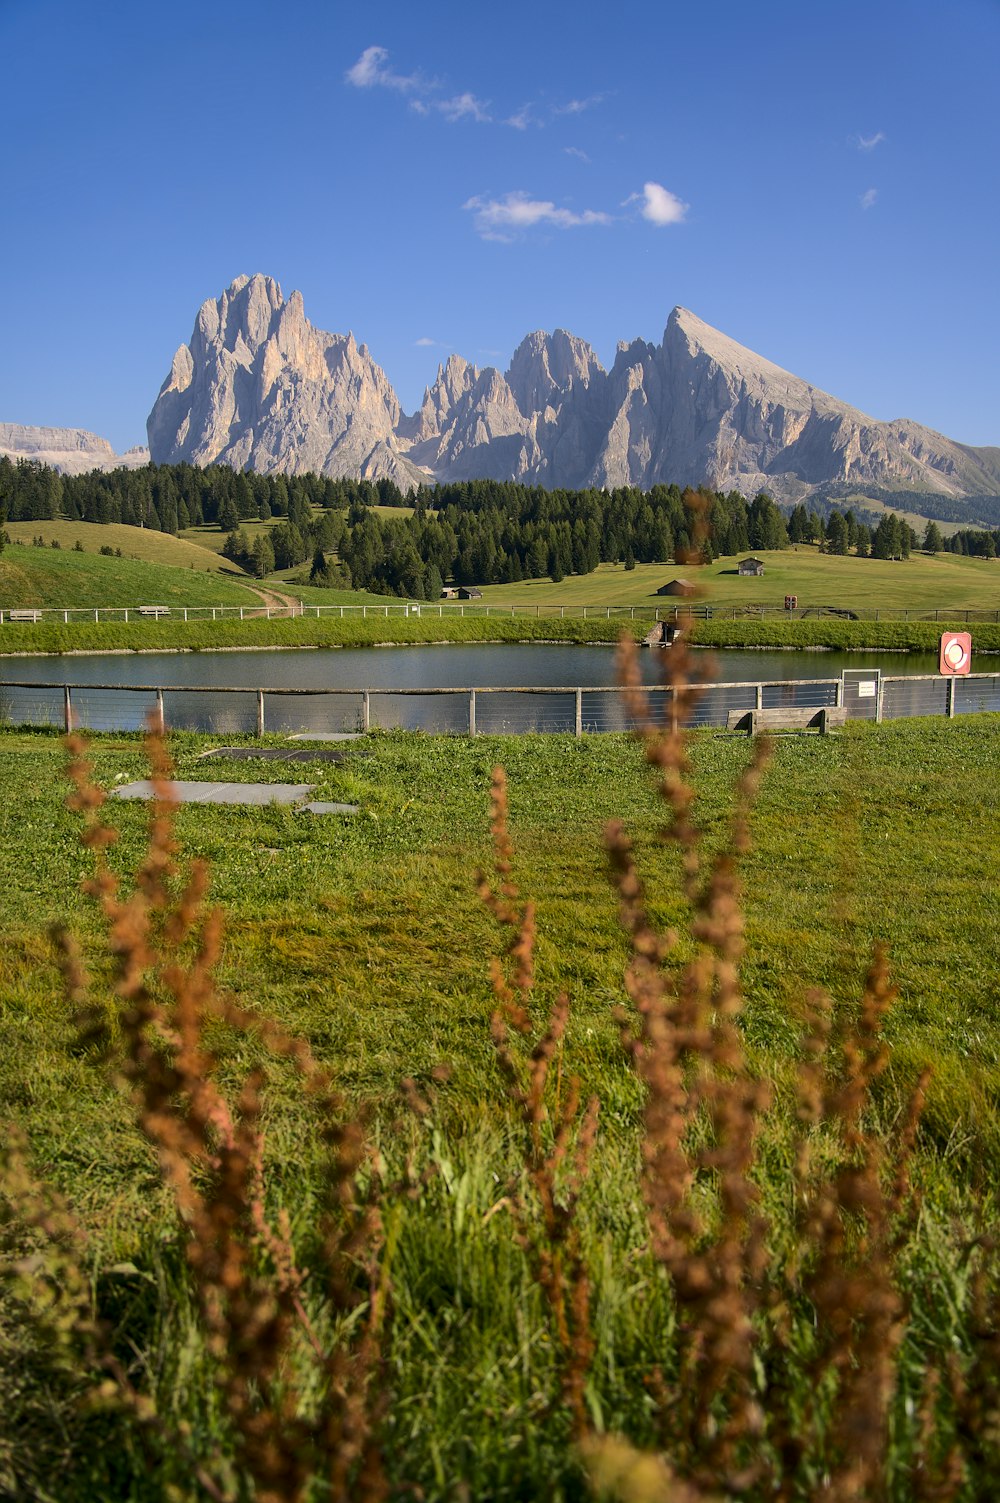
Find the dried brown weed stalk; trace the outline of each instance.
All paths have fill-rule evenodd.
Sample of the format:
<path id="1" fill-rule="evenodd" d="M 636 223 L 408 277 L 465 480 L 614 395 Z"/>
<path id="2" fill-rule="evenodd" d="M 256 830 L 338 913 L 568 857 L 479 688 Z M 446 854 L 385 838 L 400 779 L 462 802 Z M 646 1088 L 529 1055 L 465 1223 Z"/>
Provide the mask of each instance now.
<path id="1" fill-rule="evenodd" d="M 590 1317 L 590 1281 L 582 1248 L 577 1210 L 597 1131 L 599 1101 L 592 1095 L 581 1112 L 580 1078 L 562 1076 L 562 1048 L 571 1007 L 565 994 L 559 995 L 527 1058 L 513 1045 L 512 1033 L 528 1039 L 536 1032 L 530 1010 L 534 983 L 535 905 L 521 902 L 514 877 L 505 772 L 494 768 L 491 790 L 491 813 L 496 891 L 484 872 L 478 878 L 478 893 L 498 923 L 513 931 L 507 950 L 508 968 L 494 956 L 490 965 L 496 1006 L 491 1019 L 491 1034 L 510 1098 L 517 1108 L 525 1131 L 523 1164 L 535 1199 L 532 1203 L 515 1180 L 508 1195 L 519 1241 L 531 1257 L 552 1318 L 561 1355 L 562 1400 L 568 1406 L 577 1435 L 586 1429 L 585 1387 L 594 1348 Z"/>
<path id="2" fill-rule="evenodd" d="M 274 1020 L 239 1006 L 219 990 L 213 978 L 222 940 L 222 915 L 205 907 L 208 871 L 197 861 L 183 877 L 177 869 L 171 768 L 163 737 L 152 730 L 145 743 L 153 784 L 148 846 L 131 892 L 124 893 L 105 856 L 117 835 L 103 820 L 104 795 L 95 782 L 83 738 L 69 737 L 70 806 L 83 814 L 83 842 L 94 854 L 95 870 L 83 885 L 100 906 L 115 962 L 114 1003 L 88 1009 L 86 1033 L 104 1043 L 112 1069 L 131 1095 L 139 1128 L 152 1146 L 176 1205 L 205 1335 L 239 1463 L 253 1479 L 260 1503 L 290 1503 L 325 1473 L 332 1499 L 379 1499 L 386 1491 L 372 1424 L 389 1289 L 380 1262 L 381 1232 L 377 1177 L 360 1120 L 349 1112 L 303 1040 L 289 1036 Z M 222 1029 L 257 1037 L 271 1056 L 288 1061 L 313 1107 L 325 1151 L 320 1256 L 309 1274 L 298 1266 L 286 1214 L 269 1221 L 265 1208 L 261 1114 L 265 1066 L 250 1070 L 232 1103 L 220 1087 L 208 1033 Z M 54 933 L 67 992 L 79 1007 L 88 991 L 79 950 L 64 929 Z M 320 1336 L 306 1309 L 306 1285 L 332 1333 Z M 306 1403 L 304 1385 L 315 1391 L 317 1369 L 322 1398 Z"/>

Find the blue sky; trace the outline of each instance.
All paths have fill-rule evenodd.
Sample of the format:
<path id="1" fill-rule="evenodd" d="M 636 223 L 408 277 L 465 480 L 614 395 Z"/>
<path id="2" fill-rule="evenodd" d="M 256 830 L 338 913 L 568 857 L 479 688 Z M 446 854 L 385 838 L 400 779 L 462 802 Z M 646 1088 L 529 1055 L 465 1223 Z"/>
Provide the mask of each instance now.
<path id="1" fill-rule="evenodd" d="M 965 442 L 1000 444 L 1000 114 L 995 105 L 1000 44 L 998 0 L 728 3 L 508 3 L 503 9 L 441 0 L 430 6 L 307 0 L 81 5 L 78 0 L 0 0 L 3 288 L 0 420 L 92 428 L 121 448 L 145 440 L 145 419 L 178 344 L 188 339 L 198 306 L 242 272 L 262 271 L 301 291 L 312 323 L 365 341 L 411 411 L 447 352 L 503 368 L 527 331 L 563 327 L 589 340 L 607 365 L 620 339 L 660 339 L 671 308 L 679 302 L 744 344 L 878 418 L 912 417 Z"/>

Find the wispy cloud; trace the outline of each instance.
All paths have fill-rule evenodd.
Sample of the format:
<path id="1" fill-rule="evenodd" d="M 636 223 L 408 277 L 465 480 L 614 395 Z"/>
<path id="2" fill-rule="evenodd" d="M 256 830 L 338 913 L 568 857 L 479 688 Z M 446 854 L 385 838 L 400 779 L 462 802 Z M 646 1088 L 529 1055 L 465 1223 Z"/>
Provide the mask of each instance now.
<path id="1" fill-rule="evenodd" d="M 853 143 L 859 151 L 870 152 L 887 139 L 883 131 L 879 131 L 868 137 L 859 134 L 853 138 Z"/>
<path id="2" fill-rule="evenodd" d="M 871 208 L 876 204 L 878 197 L 878 190 L 873 187 L 866 190 L 861 196 L 859 201 L 863 210 L 867 210 Z"/>
<path id="3" fill-rule="evenodd" d="M 388 50 L 380 46 L 370 46 L 364 50 L 357 62 L 345 72 L 345 80 L 354 86 L 361 88 L 382 87 L 405 93 L 417 90 L 424 90 L 433 86 L 418 73 L 407 75 L 399 74 L 390 67 Z"/>
<path id="4" fill-rule="evenodd" d="M 561 105 L 552 106 L 553 115 L 574 115 L 582 113 L 602 103 L 608 96 L 604 93 L 598 93 L 582 98 L 574 98 Z"/>
<path id="5" fill-rule="evenodd" d="M 516 112 L 502 121 L 504 125 L 523 131 L 538 123 L 534 117 L 531 104 L 524 105 Z"/>
<path id="6" fill-rule="evenodd" d="M 572 146 L 563 148 L 564 154 L 574 157 L 584 163 L 589 164 L 591 159 L 585 151 L 579 148 Z"/>
<path id="7" fill-rule="evenodd" d="M 610 224 L 611 216 L 604 212 L 588 209 L 578 212 L 557 206 L 553 201 L 532 199 L 524 191 L 513 191 L 498 200 L 476 195 L 465 202 L 463 208 L 473 214 L 475 228 L 482 238 L 509 241 L 518 233 L 539 225 L 565 229 Z"/>
<path id="8" fill-rule="evenodd" d="M 491 119 L 487 104 L 470 92 L 465 92 L 446 100 L 434 101 L 434 106 L 450 122 L 468 118 L 480 123 L 488 123 Z"/>
<path id="9" fill-rule="evenodd" d="M 624 206 L 637 202 L 641 204 L 640 213 L 647 221 L 657 226 L 665 226 L 683 222 L 690 206 L 662 185 L 648 180 L 643 186 L 642 192 L 633 194 L 624 201 Z"/>
<path id="10" fill-rule="evenodd" d="M 440 342 L 426 336 L 424 336 L 417 339 L 414 343 L 416 347 L 433 347 L 435 346 Z"/>

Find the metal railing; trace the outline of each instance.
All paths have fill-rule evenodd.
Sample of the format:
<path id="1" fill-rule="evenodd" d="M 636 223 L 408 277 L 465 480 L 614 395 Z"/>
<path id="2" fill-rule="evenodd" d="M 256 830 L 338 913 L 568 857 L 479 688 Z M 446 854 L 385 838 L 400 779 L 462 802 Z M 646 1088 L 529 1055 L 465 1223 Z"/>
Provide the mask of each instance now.
<path id="1" fill-rule="evenodd" d="M 0 684 L 0 723 L 7 725 L 80 727 L 96 730 L 138 730 L 152 717 L 167 729 L 261 736 L 266 732 L 304 735 L 358 730 L 404 728 L 440 734 L 514 734 L 532 731 L 583 734 L 631 728 L 618 688 L 611 686 L 489 686 L 437 688 L 269 688 L 246 686 L 119 685 L 20 681 Z M 724 727 L 732 711 L 842 707 L 850 718 L 880 720 L 922 715 L 954 716 L 1000 710 L 1000 673 L 950 677 L 927 675 L 884 677 L 875 670 L 854 670 L 840 678 L 703 684 L 689 722 L 695 727 Z M 654 711 L 666 720 L 672 715 L 673 690 L 653 685 L 647 689 Z"/>

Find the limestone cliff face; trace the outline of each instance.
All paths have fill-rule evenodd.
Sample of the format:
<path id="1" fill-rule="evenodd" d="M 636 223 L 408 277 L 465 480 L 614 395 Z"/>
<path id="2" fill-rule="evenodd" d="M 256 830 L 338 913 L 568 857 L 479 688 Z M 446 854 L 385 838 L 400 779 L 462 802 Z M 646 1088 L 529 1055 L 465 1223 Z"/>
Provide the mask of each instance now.
<path id="1" fill-rule="evenodd" d="M 673 309 L 660 344 L 637 340 L 620 346 L 608 372 L 588 344 L 563 330 L 530 333 L 519 345 L 505 374 L 449 356 L 413 416 L 405 416 L 385 375 L 353 337 L 317 331 L 306 319 L 300 293 L 285 301 L 276 282 L 260 275 L 238 278 L 223 295 L 202 305 L 190 343 L 180 347 L 147 424 L 153 461 L 222 462 L 259 469 L 392 478 L 405 489 L 415 482 L 490 477 L 556 487 L 702 485 L 795 498 L 822 484 L 839 481 L 960 494 L 1000 492 L 1000 451 L 963 446 L 907 420 L 878 422 L 733 341 L 683 308 Z"/>
<path id="2" fill-rule="evenodd" d="M 151 455 L 157 464 L 185 460 L 200 466 L 222 461 L 237 468 L 377 479 L 388 475 L 406 488 L 420 477 L 400 452 L 394 433 L 402 413 L 388 378 L 352 335 L 329 334 L 314 328 L 305 317 L 301 294 L 295 291 L 286 302 L 273 278 L 239 276 L 217 300 L 207 300 L 200 309 L 189 345 L 180 346 L 147 423 Z"/>
<path id="3" fill-rule="evenodd" d="M 95 469 L 110 470 L 118 467 L 135 468 L 149 463 L 149 452 L 143 448 L 133 448 L 118 456 L 107 440 L 86 430 L 0 423 L 0 453 L 14 460 L 22 459 L 37 461 L 68 475 L 83 474 Z"/>

